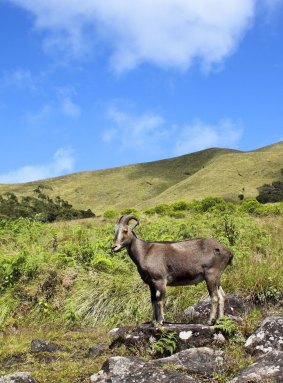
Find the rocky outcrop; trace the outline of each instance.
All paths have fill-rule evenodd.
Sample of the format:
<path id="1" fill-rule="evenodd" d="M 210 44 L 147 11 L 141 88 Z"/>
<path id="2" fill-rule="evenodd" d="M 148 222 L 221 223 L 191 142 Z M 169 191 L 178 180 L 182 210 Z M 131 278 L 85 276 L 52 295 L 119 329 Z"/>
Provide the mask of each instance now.
<path id="1" fill-rule="evenodd" d="M 215 332 L 213 327 L 199 324 L 174 324 L 166 323 L 161 327 L 152 325 L 152 323 L 145 324 L 141 324 L 135 328 L 128 328 L 124 332 L 122 327 L 111 331 L 113 337 L 113 341 L 110 348 L 113 348 L 122 344 L 130 348 L 144 348 L 155 342 L 159 339 L 166 333 L 175 333 L 176 335 L 175 339 L 176 343 L 175 351 L 180 351 L 192 347 L 202 347 L 211 345 L 217 342 L 217 336 L 215 336 Z"/>
<path id="2" fill-rule="evenodd" d="M 207 378 L 212 376 L 213 372 L 217 371 L 223 364 L 223 353 L 206 347 L 201 348 L 195 348 L 184 350 L 169 357 L 145 362 L 138 358 L 118 357 L 109 358 L 103 366 L 101 371 L 90 378 L 91 382 L 104 383 L 112 382 L 119 383 L 128 383 L 132 382 L 139 383 L 153 382 L 198 383 L 202 382 L 192 375 L 200 375 Z"/>
<path id="3" fill-rule="evenodd" d="M 255 334 L 251 335 L 247 340 L 245 344 L 245 348 L 249 351 L 254 354 L 261 354 L 276 350 L 283 351 L 283 318 L 277 317 L 267 317 L 262 323 L 258 330 L 257 330 Z"/>
<path id="4" fill-rule="evenodd" d="M 209 316 L 211 307 L 210 298 L 200 300 L 200 301 L 184 310 L 183 315 L 186 321 L 193 323 L 207 323 Z M 238 318 L 250 310 L 251 305 L 239 296 L 232 294 L 227 294 L 225 298 L 225 315 L 229 316 L 233 318 Z"/>
<path id="5" fill-rule="evenodd" d="M 202 347 L 198 348 L 192 348 L 181 351 L 169 357 L 158 359 L 147 363 L 147 366 L 162 367 L 168 367 L 170 366 L 176 369 L 186 370 L 187 372 L 200 375 L 205 377 L 209 377 L 223 365 L 224 360 L 222 351 L 216 351 L 210 348 L 206 347 Z"/>
<path id="6" fill-rule="evenodd" d="M 7 374 L 9 375 L 0 376 L 0 383 L 36 383 L 36 381 L 29 373 L 25 372 L 15 372 L 17 373 Z"/>
<path id="7" fill-rule="evenodd" d="M 137 358 L 110 358 L 99 373 L 92 376 L 92 382 L 139 383 L 151 381 L 162 382 L 166 381 L 175 382 L 194 382 L 209 381 L 214 374 L 225 370 L 225 356 L 222 351 L 217 351 L 217 346 L 226 342 L 226 338 L 212 327 L 200 324 L 174 324 L 166 323 L 161 327 L 147 323 L 134 327 L 117 328 L 111 331 L 113 338 L 112 349 L 121 344 L 134 350 L 142 349 L 148 351 L 167 333 L 175 333 L 176 353 L 171 356 L 160 358 L 145 362 Z M 268 317 L 262 323 L 258 330 L 248 338 L 245 344 L 245 349 L 253 354 L 255 362 L 240 372 L 230 383 L 245 383 L 272 382 L 283 383 L 283 318 L 275 317 Z M 248 304 L 236 296 L 229 296 L 227 302 L 226 311 L 232 319 L 236 318 L 249 310 Z M 205 320 L 209 313 L 210 303 L 208 300 L 199 303 L 189 310 L 195 319 Z M 153 352 L 151 355 L 156 357 Z"/>
<path id="8" fill-rule="evenodd" d="M 106 376 L 101 380 L 97 380 L 97 376 L 92 376 L 90 380 L 92 383 L 96 382 L 107 383 L 113 382 L 118 383 L 150 383 L 148 382 L 161 383 L 167 382 L 174 383 L 202 383 L 201 381 L 194 378 L 184 373 L 180 372 L 164 370 L 144 369 L 146 370 L 140 369 L 140 370 L 130 373 L 126 375 Z"/>
<path id="9" fill-rule="evenodd" d="M 240 372 L 239 376 L 234 378 L 230 383 L 255 383 L 265 381 L 283 383 L 283 317 L 267 317 L 261 324 L 258 330 L 246 340 L 245 346 L 246 350 L 253 354 L 257 359 L 253 364 Z"/>
<path id="10" fill-rule="evenodd" d="M 247 368 L 240 372 L 239 376 L 230 381 L 229 383 L 253 383 L 266 382 L 270 383 L 274 382 L 281 383 L 283 382 L 283 352 L 275 350 L 271 351 L 257 359 L 257 361 Z"/>

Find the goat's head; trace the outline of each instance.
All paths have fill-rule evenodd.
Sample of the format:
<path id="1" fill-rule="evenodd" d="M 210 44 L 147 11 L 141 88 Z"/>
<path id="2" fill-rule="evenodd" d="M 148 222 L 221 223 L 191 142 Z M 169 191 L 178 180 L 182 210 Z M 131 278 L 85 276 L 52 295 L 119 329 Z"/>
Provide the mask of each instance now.
<path id="1" fill-rule="evenodd" d="M 135 237 L 133 230 L 139 223 L 139 221 L 135 216 L 131 215 L 124 215 L 119 218 L 115 226 L 115 235 L 113 243 L 111 247 L 111 248 L 114 252 L 118 252 L 119 251 L 123 248 L 129 246 L 131 242 L 133 237 Z M 136 224 L 134 226 L 130 226 L 129 223 L 132 219 L 136 221 Z"/>

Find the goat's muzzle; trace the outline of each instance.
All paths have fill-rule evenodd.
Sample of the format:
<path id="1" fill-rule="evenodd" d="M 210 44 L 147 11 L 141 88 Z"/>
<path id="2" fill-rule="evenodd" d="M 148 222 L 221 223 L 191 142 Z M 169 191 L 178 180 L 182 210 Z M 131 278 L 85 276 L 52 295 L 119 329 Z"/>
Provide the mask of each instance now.
<path id="1" fill-rule="evenodd" d="M 122 248 L 123 247 L 119 244 L 115 244 L 115 243 L 111 245 L 111 251 L 115 252 L 115 253 L 121 250 Z"/>

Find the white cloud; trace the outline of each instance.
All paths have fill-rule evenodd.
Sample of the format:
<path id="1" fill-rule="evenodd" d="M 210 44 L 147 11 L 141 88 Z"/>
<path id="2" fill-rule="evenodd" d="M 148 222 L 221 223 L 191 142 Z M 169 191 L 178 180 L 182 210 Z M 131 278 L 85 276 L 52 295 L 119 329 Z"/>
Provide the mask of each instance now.
<path id="1" fill-rule="evenodd" d="M 0 183 L 19 183 L 32 181 L 45 179 L 58 176 L 72 171 L 74 163 L 73 150 L 66 148 L 62 148 L 57 150 L 52 159 L 50 163 L 43 165 L 30 165 L 24 166 L 16 170 L 9 172 L 5 174 L 0 174 Z"/>
<path id="2" fill-rule="evenodd" d="M 67 116 L 72 118 L 76 118 L 80 116 L 81 112 L 81 110 L 79 106 L 69 97 L 64 97 L 61 102 L 61 109 L 63 114 Z"/>
<path id="3" fill-rule="evenodd" d="M 34 125 L 39 125 L 47 121 L 52 115 L 54 111 L 53 110 L 52 106 L 48 104 L 44 105 L 43 105 L 39 110 L 31 112 L 30 111 L 26 113 L 25 117 L 28 123 Z"/>
<path id="4" fill-rule="evenodd" d="M 9 72 L 4 73 L 1 77 L 0 81 L 0 85 L 6 87 L 15 87 L 19 88 L 28 89 L 34 92 L 37 88 L 37 80 L 34 76 L 30 71 L 23 68 L 18 68 L 14 70 Z"/>
<path id="5" fill-rule="evenodd" d="M 157 114 L 151 113 L 145 113 L 141 115 L 135 115 L 121 111 L 114 107 L 109 109 L 108 113 L 112 126 L 104 131 L 102 137 L 103 141 L 110 143 L 115 143 L 116 146 L 122 150 L 126 149 L 143 150 L 151 152 L 161 146 L 159 144 L 167 134 L 167 132 L 164 128 L 164 121 L 162 117 Z"/>
<path id="6" fill-rule="evenodd" d="M 54 100 L 47 104 L 42 105 L 37 111 L 30 111 L 26 113 L 26 119 L 29 124 L 36 125 L 40 125 L 47 122 L 51 118 L 55 116 L 62 115 L 72 119 L 80 118 L 81 114 L 81 108 L 72 98 L 71 92 L 57 90 L 56 100 L 54 97 Z"/>
<path id="7" fill-rule="evenodd" d="M 163 155 L 164 147 L 171 148 L 171 155 L 181 155 L 213 147 L 236 148 L 243 134 L 243 130 L 241 124 L 235 122 L 228 118 L 220 120 L 217 124 L 210 124 L 197 119 L 188 124 L 181 125 L 171 125 L 160 115 L 152 113 L 145 113 L 136 115 L 122 111 L 115 107 L 109 109 L 108 114 L 111 121 L 111 126 L 103 132 L 102 140 L 110 146 L 121 151 L 133 151 L 135 155 L 142 154 L 144 159 L 146 153 L 151 159 L 153 155 L 155 159 Z"/>
<path id="8" fill-rule="evenodd" d="M 108 46 L 106 51 L 110 52 L 110 60 L 115 71 L 119 72 L 131 69 L 143 62 L 150 62 L 162 67 L 173 67 L 185 70 L 190 67 L 195 60 L 201 63 L 202 67 L 209 68 L 214 64 L 220 63 L 234 52 L 242 38 L 252 24 L 258 7 L 264 7 L 272 10 L 283 2 L 280 0 L 173 0 L 82 0 L 78 2 L 73 0 L 9 0 L 33 13 L 35 17 L 35 27 L 41 31 L 46 31 L 44 45 L 49 52 L 59 51 L 84 58 L 87 52 L 95 50 L 97 44 L 106 42 Z"/>
<path id="9" fill-rule="evenodd" d="M 220 121 L 217 125 L 213 125 L 205 123 L 199 120 L 194 120 L 191 124 L 184 127 L 180 130 L 178 137 L 175 143 L 175 155 L 181 155 L 213 147 L 235 148 L 242 136 L 243 131 L 240 125 L 235 123 L 229 119 L 225 119 Z"/>

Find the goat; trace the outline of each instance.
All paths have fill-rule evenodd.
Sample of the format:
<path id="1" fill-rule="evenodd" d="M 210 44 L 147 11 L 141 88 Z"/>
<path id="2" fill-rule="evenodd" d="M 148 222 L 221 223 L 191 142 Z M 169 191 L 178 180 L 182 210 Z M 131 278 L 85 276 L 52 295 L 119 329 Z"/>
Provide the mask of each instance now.
<path id="1" fill-rule="evenodd" d="M 162 324 L 164 320 L 163 308 L 166 286 L 180 286 L 196 284 L 205 280 L 211 300 L 211 309 L 208 324 L 212 325 L 224 315 L 225 294 L 220 284 L 220 278 L 227 265 L 231 263 L 233 257 L 233 253 L 218 242 L 211 238 L 199 238 L 175 242 L 148 242 L 137 238 L 134 229 L 139 224 L 139 220 L 133 215 L 120 216 L 115 226 L 115 237 L 111 247 L 112 251 L 117 252 L 125 247 L 130 257 L 135 264 L 142 279 L 149 286 L 151 295 L 151 300 L 153 308 L 153 320 Z M 135 220 L 136 224 L 132 227 L 129 224 L 130 220 Z"/>

